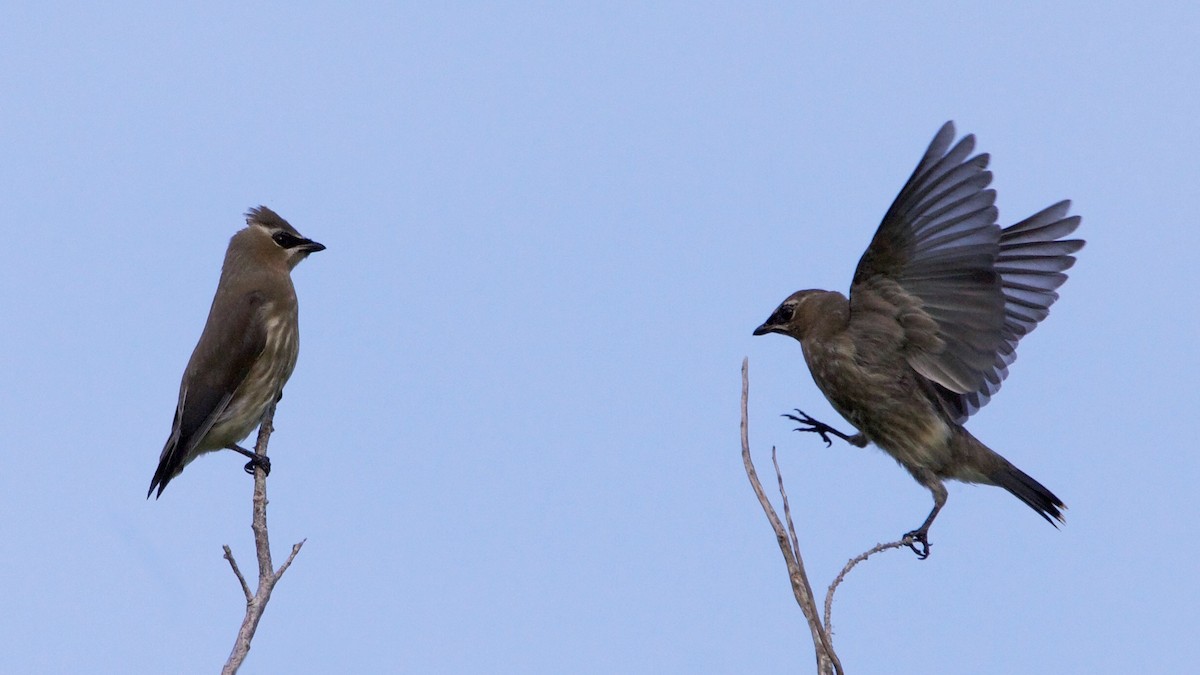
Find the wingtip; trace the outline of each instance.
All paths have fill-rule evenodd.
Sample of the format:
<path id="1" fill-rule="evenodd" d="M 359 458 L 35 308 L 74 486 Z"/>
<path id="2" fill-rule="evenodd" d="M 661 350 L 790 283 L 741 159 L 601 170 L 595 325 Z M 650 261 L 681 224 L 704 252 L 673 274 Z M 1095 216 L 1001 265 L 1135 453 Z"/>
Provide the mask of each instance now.
<path id="1" fill-rule="evenodd" d="M 927 151 L 927 155 L 940 158 L 946 154 L 950 149 L 956 135 L 956 129 L 953 121 L 947 121 L 938 131 L 930 143 Z M 973 138 L 969 141 L 973 144 Z"/>

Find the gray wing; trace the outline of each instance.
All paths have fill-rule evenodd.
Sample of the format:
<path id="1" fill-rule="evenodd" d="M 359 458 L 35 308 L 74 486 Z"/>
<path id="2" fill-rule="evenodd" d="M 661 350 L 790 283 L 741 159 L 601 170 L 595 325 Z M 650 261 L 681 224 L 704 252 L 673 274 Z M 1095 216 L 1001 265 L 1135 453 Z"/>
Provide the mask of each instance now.
<path id="1" fill-rule="evenodd" d="M 163 449 L 147 497 L 157 489 L 159 497 L 167 483 L 180 472 L 194 451 L 217 420 L 265 348 L 266 340 L 265 322 L 261 320 L 260 311 L 266 302 L 264 294 L 256 290 L 237 298 L 223 298 L 218 290 L 204 330 L 185 371 L 171 435 Z"/>
<path id="2" fill-rule="evenodd" d="M 985 381 L 978 390 L 963 396 L 943 389 L 940 394 L 960 423 L 985 405 L 998 390 L 1016 356 L 1015 350 L 1019 340 L 1033 330 L 1049 313 L 1049 308 L 1059 297 L 1055 290 L 1067 281 L 1065 271 L 1073 266 L 1075 259 L 1072 254 L 1080 250 L 1086 243 L 1082 240 L 1060 240 L 1075 231 L 1081 222 L 1080 216 L 1067 216 L 1071 201 L 1063 200 L 1002 231 L 995 268 L 1000 275 L 1004 304 L 1003 340 L 992 368 L 985 372 Z"/>
<path id="3" fill-rule="evenodd" d="M 992 174 L 986 170 L 988 154 L 972 155 L 975 137 L 968 135 L 951 147 L 955 132 L 952 122 L 943 126 L 885 216 L 868 249 L 861 258 L 851 286 L 851 322 L 858 315 L 885 312 L 899 323 L 904 333 L 906 360 L 914 370 L 940 387 L 956 394 L 969 395 L 980 389 L 995 366 L 998 351 L 1004 345 L 1005 305 L 1000 276 L 995 268 L 1000 238 L 994 190 L 988 189 Z"/>
<path id="4" fill-rule="evenodd" d="M 908 364 L 930 381 L 934 392 L 954 421 L 962 423 L 997 392 L 1015 356 L 1016 343 L 1046 317 L 1075 259 L 1070 255 L 1084 246 L 1083 240 L 1059 240 L 1073 232 L 1081 222 L 1078 216 L 1066 217 L 1070 201 L 1059 202 L 1004 230 L 999 229 L 986 153 L 969 158 L 975 143 L 970 134 L 951 147 L 955 129 L 949 121 L 936 135 L 927 152 L 885 216 L 856 271 L 851 290 L 851 313 L 887 312 L 903 329 Z"/>

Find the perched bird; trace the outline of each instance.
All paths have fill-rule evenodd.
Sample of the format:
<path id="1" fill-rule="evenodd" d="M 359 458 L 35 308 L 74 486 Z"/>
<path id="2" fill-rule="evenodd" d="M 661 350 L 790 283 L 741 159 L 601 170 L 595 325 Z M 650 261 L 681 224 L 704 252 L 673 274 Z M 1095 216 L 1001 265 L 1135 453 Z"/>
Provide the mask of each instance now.
<path id="1" fill-rule="evenodd" d="M 208 319 L 183 375 L 172 430 L 163 449 L 146 498 L 156 490 L 158 498 L 166 485 L 200 454 L 228 447 L 252 459 L 245 469 L 252 474 L 255 464 L 270 472 L 266 458 L 236 445 L 258 426 L 270 405 L 279 399 L 295 365 L 298 352 L 298 303 L 289 272 L 311 253 L 324 250 L 325 246 L 302 236 L 288 222 L 263 205 L 246 213 L 247 226 L 231 238 Z"/>
<path id="2" fill-rule="evenodd" d="M 975 138 L 970 134 L 951 146 L 956 135 L 952 121 L 942 127 L 882 221 L 853 276 L 849 299 L 837 292 L 804 289 L 789 296 L 753 334 L 782 333 L 799 341 L 812 378 L 834 408 L 858 430 L 847 435 L 800 412 L 791 418 L 807 426 L 796 430 L 818 433 L 829 446 L 831 433 L 859 447 L 875 442 L 933 494 L 934 507 L 920 527 L 905 535 L 905 541 L 923 559 L 929 554 L 928 529 L 947 500 L 946 479 L 1003 487 L 1052 524 L 1063 519 L 1064 503 L 1048 489 L 978 440 L 961 425 L 996 393 L 1014 359 L 1016 343 L 1046 317 L 1083 241 L 1065 238 L 1080 225 L 1080 216 L 1067 216 L 1070 201 L 1059 202 L 1005 229 L 998 227 L 987 154 L 972 155 Z"/>

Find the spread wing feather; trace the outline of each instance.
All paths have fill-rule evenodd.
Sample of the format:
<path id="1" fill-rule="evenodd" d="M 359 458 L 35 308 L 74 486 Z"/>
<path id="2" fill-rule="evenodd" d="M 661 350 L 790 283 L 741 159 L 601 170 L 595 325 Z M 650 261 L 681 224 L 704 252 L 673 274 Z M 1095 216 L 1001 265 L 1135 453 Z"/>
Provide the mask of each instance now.
<path id="1" fill-rule="evenodd" d="M 949 391 L 965 395 L 980 387 L 1002 341 L 1003 305 L 999 276 L 994 268 L 1000 237 L 994 191 L 987 188 L 991 180 L 987 154 L 972 156 L 974 136 L 967 136 L 951 147 L 955 128 L 948 122 L 937 134 L 920 163 L 888 211 L 857 268 L 851 288 L 851 319 L 858 312 L 893 312 L 905 330 L 908 362 L 917 372 Z M 885 285 L 889 302 L 881 304 L 877 298 L 863 297 L 881 293 Z M 917 314 L 922 320 L 905 320 L 904 314 Z"/>
<path id="2" fill-rule="evenodd" d="M 960 423 L 985 404 L 998 389 L 1015 357 L 1016 344 L 1046 316 L 1066 275 L 1084 241 L 1061 239 L 1076 230 L 1081 218 L 1067 215 L 1070 201 L 1061 201 L 1004 230 L 998 227 L 987 154 L 971 156 L 975 139 L 970 134 L 951 146 L 955 133 L 952 122 L 943 126 L 885 216 L 872 241 L 860 261 L 851 286 L 851 322 L 883 314 L 895 320 L 904 332 L 906 357 L 911 367 L 930 381 L 947 411 Z"/>

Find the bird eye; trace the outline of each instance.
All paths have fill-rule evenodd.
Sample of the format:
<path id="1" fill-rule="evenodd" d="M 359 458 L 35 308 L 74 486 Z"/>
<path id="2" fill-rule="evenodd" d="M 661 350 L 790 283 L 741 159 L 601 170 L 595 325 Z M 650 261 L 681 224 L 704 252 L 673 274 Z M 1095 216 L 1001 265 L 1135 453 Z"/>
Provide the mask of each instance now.
<path id="1" fill-rule="evenodd" d="M 278 231 L 272 235 L 272 239 L 281 247 L 286 249 L 291 248 L 300 244 L 301 240 L 297 237 L 285 231 Z"/>
<path id="2" fill-rule="evenodd" d="M 769 323 L 777 325 L 781 325 L 789 323 L 792 319 L 794 314 L 794 306 L 786 305 L 780 307 L 770 319 Z"/>

